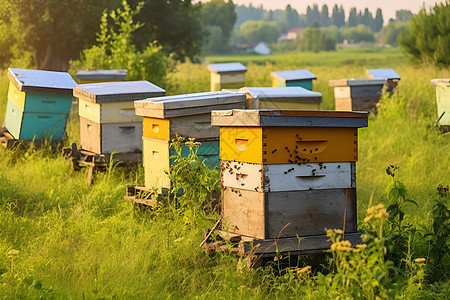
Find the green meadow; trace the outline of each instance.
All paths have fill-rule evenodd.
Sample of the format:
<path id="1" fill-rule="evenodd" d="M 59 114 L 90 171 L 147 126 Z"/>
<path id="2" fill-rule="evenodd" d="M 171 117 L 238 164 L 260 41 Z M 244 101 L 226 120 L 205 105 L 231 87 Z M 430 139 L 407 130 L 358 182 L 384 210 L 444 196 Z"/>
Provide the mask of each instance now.
<path id="1" fill-rule="evenodd" d="M 377 114 L 369 115 L 369 126 L 359 130 L 359 159 L 357 163 L 358 227 L 369 232 L 375 228 L 382 228 L 388 234 L 393 232 L 388 219 L 376 224 L 365 222 L 368 207 L 381 204 L 387 207 L 402 195 L 411 202 L 402 202 L 404 251 L 391 250 L 401 256 L 394 265 L 387 261 L 383 247 L 375 242 L 379 240 L 395 245 L 385 237 L 375 238 L 369 254 L 323 255 L 302 257 L 296 266 L 279 270 L 277 261 L 270 267 L 254 270 L 248 267 L 249 260 L 226 253 L 207 254 L 199 246 L 207 229 L 212 227 L 219 217 L 218 211 L 205 210 L 188 218 L 186 212 L 172 207 L 143 211 L 124 199 L 126 185 L 144 185 L 144 172 L 142 166 L 124 168 L 111 163 L 105 172 L 98 173 L 92 186 L 86 184 L 86 170 L 73 172 L 69 161 L 49 146 L 42 149 L 32 147 L 26 150 L 0 148 L 0 299 L 135 299 L 148 298 L 249 299 L 274 298 L 278 299 L 306 297 L 310 299 L 393 298 L 445 298 L 450 294 L 448 241 L 444 241 L 442 262 L 436 262 L 433 240 L 442 240 L 445 234 L 433 232 L 433 225 L 437 224 L 436 210 L 437 186 L 450 184 L 450 134 L 443 134 L 433 125 L 437 116 L 435 89 L 430 83 L 431 78 L 450 78 L 450 72 L 429 66 L 411 65 L 399 49 L 381 48 L 349 48 L 333 52 L 311 53 L 300 52 L 258 56 L 207 57 L 204 64 L 183 63 L 167 76 L 167 95 L 208 91 L 210 82 L 205 63 L 240 61 L 247 66 L 246 86 L 271 86 L 270 71 L 305 68 L 315 74 L 314 90 L 323 93 L 322 110 L 334 110 L 333 88 L 327 85 L 330 79 L 351 78 L 365 78 L 366 68 L 394 68 L 401 77 L 397 93 L 382 96 Z M 67 128 L 66 146 L 79 141 L 77 111 L 72 111 Z M 4 69 L 0 74 L 0 121 L 3 121 L 7 97 L 8 79 Z M 394 179 L 385 172 L 390 164 L 398 167 Z M 448 240 L 448 219 L 441 221 Z M 415 262 L 416 258 L 426 258 L 426 263 Z M 441 200 L 448 207 L 449 195 Z M 399 184 L 392 189 L 392 182 Z"/>

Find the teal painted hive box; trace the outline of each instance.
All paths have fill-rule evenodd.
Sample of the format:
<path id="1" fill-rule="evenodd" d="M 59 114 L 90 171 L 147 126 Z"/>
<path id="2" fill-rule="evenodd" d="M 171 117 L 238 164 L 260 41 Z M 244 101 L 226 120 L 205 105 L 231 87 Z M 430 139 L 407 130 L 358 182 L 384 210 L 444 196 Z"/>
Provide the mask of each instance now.
<path id="1" fill-rule="evenodd" d="M 72 102 L 72 92 L 73 88 L 76 84 L 67 72 L 59 72 L 10 68 L 8 70 L 8 76 L 10 80 L 8 95 L 7 107 L 4 126 L 14 138 L 24 140 L 38 140 L 51 139 L 55 141 L 60 140 L 64 137 L 66 125 Z"/>
<path id="2" fill-rule="evenodd" d="M 305 69 L 299 69 L 295 70 L 291 70 L 271 72 L 271 76 L 273 80 L 272 87 L 301 87 L 305 88 L 309 90 L 313 90 L 313 83 L 312 81 L 316 79 L 316 76 L 307 70 Z"/>
<path id="3" fill-rule="evenodd" d="M 438 122 L 439 126 L 443 132 L 450 132 L 450 78 L 443 78 L 439 79 L 434 79 L 430 81 L 432 85 L 436 86 L 436 98 L 437 104 Z"/>

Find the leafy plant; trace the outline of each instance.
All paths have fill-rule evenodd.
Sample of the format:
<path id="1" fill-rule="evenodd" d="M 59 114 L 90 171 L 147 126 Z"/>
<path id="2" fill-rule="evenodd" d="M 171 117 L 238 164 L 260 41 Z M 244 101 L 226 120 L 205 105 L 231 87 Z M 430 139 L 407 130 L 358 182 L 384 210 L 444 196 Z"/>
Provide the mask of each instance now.
<path id="1" fill-rule="evenodd" d="M 158 85 L 165 85 L 166 77 L 166 72 L 172 68 L 172 60 L 163 53 L 162 48 L 157 42 L 151 42 L 141 51 L 137 51 L 136 47 L 133 42 L 133 33 L 144 25 L 143 23 L 134 23 L 133 18 L 140 12 L 144 5 L 144 2 L 140 2 L 133 11 L 129 4 L 124 0 L 121 7 L 108 13 L 105 9 L 101 18 L 100 31 L 97 35 L 97 44 L 88 49 L 83 50 L 82 58 L 78 61 L 72 62 L 72 66 L 77 69 L 128 69 L 127 80 L 149 80 Z"/>
<path id="2" fill-rule="evenodd" d="M 212 204 L 213 200 L 213 192 L 220 192 L 220 187 L 219 174 L 217 169 L 209 169 L 197 154 L 200 143 L 191 138 L 183 144 L 188 147 L 189 153 L 187 156 L 182 155 L 183 143 L 185 139 L 177 136 L 171 143 L 170 147 L 177 153 L 169 158 L 173 160 L 173 164 L 169 169 L 168 174 L 171 184 L 169 198 L 173 198 L 172 203 L 184 213 L 185 222 L 192 223 L 207 204 Z"/>

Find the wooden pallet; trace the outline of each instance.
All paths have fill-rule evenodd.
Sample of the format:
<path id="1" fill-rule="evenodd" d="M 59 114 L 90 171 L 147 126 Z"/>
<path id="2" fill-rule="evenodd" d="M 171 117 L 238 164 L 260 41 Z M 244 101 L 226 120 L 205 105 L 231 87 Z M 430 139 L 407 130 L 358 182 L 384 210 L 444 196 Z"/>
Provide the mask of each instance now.
<path id="1" fill-rule="evenodd" d="M 224 231 L 219 229 L 221 220 L 220 219 L 206 235 L 200 246 L 209 254 L 217 252 L 229 252 L 238 254 L 243 257 L 249 257 L 254 268 L 262 266 L 264 262 L 270 261 L 279 256 L 293 256 L 322 253 L 330 248 L 331 243 L 326 235 L 319 235 L 299 237 L 289 237 L 270 239 L 258 239 Z M 362 230 L 354 233 L 346 233 L 344 239 L 350 241 L 353 246 L 361 242 Z M 215 241 L 211 240 L 214 232 L 217 237 Z"/>
<path id="2" fill-rule="evenodd" d="M 111 154 L 100 154 L 80 148 L 78 148 L 76 143 L 72 143 L 71 147 L 63 148 L 62 153 L 65 158 L 71 160 L 73 170 L 77 171 L 84 167 L 88 168 L 87 180 L 88 184 L 92 183 L 94 172 L 98 171 L 102 171 L 106 169 L 107 165 L 111 162 L 111 158 L 116 162 L 120 164 L 136 164 L 141 162 L 142 158 L 142 152 L 115 153 Z"/>
<path id="3" fill-rule="evenodd" d="M 450 132 L 450 125 L 440 125 L 439 127 L 442 133 L 446 133 Z"/>

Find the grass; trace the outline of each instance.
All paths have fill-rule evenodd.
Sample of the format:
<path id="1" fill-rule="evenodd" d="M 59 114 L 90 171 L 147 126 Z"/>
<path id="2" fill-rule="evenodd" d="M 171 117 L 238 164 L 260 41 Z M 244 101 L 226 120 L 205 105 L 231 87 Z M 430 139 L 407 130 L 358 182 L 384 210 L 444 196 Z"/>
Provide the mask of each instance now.
<path id="1" fill-rule="evenodd" d="M 251 271 L 246 268 L 246 261 L 227 254 L 206 255 L 199 247 L 203 232 L 213 225 L 218 216 L 214 213 L 203 214 L 192 222 L 187 222 L 182 212 L 162 209 L 155 211 L 139 211 L 123 199 L 126 184 L 144 184 L 142 167 L 124 169 L 111 165 L 107 172 L 98 174 L 94 185 L 90 188 L 85 182 L 85 170 L 74 174 L 67 160 L 47 149 L 20 151 L 0 148 L 0 298 L 108 299 L 113 298 L 247 298 L 321 298 L 352 297 L 339 290 L 332 290 L 331 277 L 312 273 L 301 273 L 299 269 L 289 269 L 281 275 L 272 272 L 270 268 Z M 271 86 L 270 72 L 274 70 L 306 68 L 318 76 L 313 88 L 324 95 L 323 109 L 334 109 L 333 92 L 327 80 L 351 77 L 365 77 L 365 68 L 392 67 L 402 76 L 398 94 L 383 98 L 378 114 L 370 116 L 369 127 L 359 130 L 359 159 L 357 166 L 358 208 L 360 228 L 369 229 L 363 220 L 370 204 L 389 203 L 384 192 L 391 179 L 384 171 L 389 164 L 399 166 L 398 177 L 408 189 L 408 196 L 418 203 L 418 209 L 413 205 L 406 206 L 406 221 L 418 229 L 431 226 L 433 205 L 438 184 L 450 184 L 450 135 L 441 133 L 432 126 L 437 114 L 434 87 L 429 84 L 430 78 L 449 77 L 448 70 L 437 70 L 429 66 L 411 66 L 397 49 L 343 49 L 336 52 L 275 54 L 270 56 L 208 57 L 208 62 L 240 61 L 247 65 L 246 86 Z M 204 65 L 185 63 L 178 66 L 176 72 L 168 75 L 167 94 L 179 94 L 209 90 L 209 75 Z M 392 275 L 391 292 L 401 297 L 443 297 L 449 293 L 449 278 L 418 287 L 420 273 L 414 272 L 407 276 Z M 68 126 L 68 143 L 79 140 L 76 112 L 72 112 Z M 0 110 L 5 111 L 8 79 L 4 70 L 0 74 Z M 427 246 L 424 241 L 411 248 L 410 259 L 427 255 Z M 16 257 L 9 253 L 12 249 L 21 251 Z"/>

